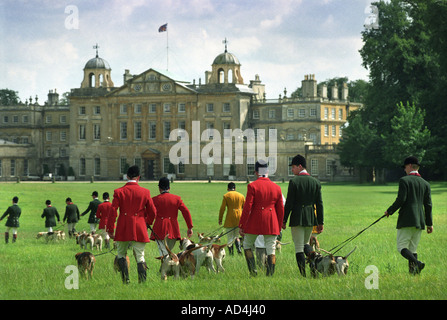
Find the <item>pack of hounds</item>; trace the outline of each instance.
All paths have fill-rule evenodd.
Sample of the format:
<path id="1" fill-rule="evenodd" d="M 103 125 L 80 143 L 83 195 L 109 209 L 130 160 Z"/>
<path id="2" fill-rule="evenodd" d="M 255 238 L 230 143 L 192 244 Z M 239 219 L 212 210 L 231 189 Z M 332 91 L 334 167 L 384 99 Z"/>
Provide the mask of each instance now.
<path id="1" fill-rule="evenodd" d="M 201 266 L 205 267 L 209 273 L 225 272 L 223 265 L 226 255 L 225 248 L 228 244 L 219 244 L 221 240 L 217 237 L 205 237 L 203 233 L 198 233 L 199 242 L 196 243 L 187 238 L 181 238 L 179 246 L 181 251 L 177 253 L 172 252 L 169 248 L 166 242 L 167 235 L 164 241 L 168 254 L 162 256 L 156 257 L 161 263 L 159 272 L 162 280 L 167 280 L 168 276 L 173 276 L 174 279 L 185 278 L 189 276 L 193 279 L 198 274 Z M 313 250 L 307 255 L 307 260 L 313 277 L 317 277 L 317 273 L 326 276 L 337 274 L 341 276 L 347 274 L 349 266 L 348 257 L 355 251 L 356 247 L 344 256 L 336 256 L 329 252 L 319 247 L 319 243 L 316 237 L 312 235 L 309 244 Z M 81 249 L 102 251 L 103 247 L 107 249 L 111 249 L 111 242 L 109 237 L 104 237 L 94 232 L 88 233 L 83 231 L 81 232 L 76 232 L 72 235 Z M 87 279 L 93 277 L 93 271 L 96 261 L 95 255 L 91 252 L 85 251 L 76 254 L 75 256 L 80 274 Z M 55 231 L 53 232 L 39 232 L 35 238 L 45 238 L 46 242 L 66 240 L 64 231 Z M 264 248 L 256 248 L 257 264 L 259 268 L 265 268 L 267 261 L 267 256 Z M 276 240 L 276 251 L 280 253 L 282 246 L 289 244 Z M 113 265 L 116 272 L 121 272 L 116 255 Z M 130 266 L 130 261 L 128 256 L 126 256 L 127 265 Z M 109 252 L 117 248 L 113 247 Z"/>

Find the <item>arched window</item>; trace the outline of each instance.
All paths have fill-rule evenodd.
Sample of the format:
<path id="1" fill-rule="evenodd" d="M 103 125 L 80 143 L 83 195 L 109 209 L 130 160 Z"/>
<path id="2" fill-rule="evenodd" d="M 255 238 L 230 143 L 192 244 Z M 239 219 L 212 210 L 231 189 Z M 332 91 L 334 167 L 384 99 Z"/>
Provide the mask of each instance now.
<path id="1" fill-rule="evenodd" d="M 225 81 L 225 74 L 224 69 L 220 68 L 218 71 L 218 79 L 217 79 L 218 81 L 216 82 L 220 83 L 224 83 Z"/>
<path id="2" fill-rule="evenodd" d="M 233 71 L 231 68 L 228 72 L 228 81 L 229 83 L 233 83 L 235 82 L 233 76 Z"/>
<path id="3" fill-rule="evenodd" d="M 93 72 L 89 74 L 89 87 L 91 88 L 95 87 L 95 75 Z"/>

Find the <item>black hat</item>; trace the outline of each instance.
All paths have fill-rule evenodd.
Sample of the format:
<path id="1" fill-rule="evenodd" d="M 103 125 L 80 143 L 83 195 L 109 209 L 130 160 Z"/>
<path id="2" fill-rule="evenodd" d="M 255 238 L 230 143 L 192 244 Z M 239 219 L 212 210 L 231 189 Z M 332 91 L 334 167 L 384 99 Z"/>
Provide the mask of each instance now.
<path id="1" fill-rule="evenodd" d="M 295 165 L 297 166 L 301 165 L 304 168 L 306 168 L 306 159 L 302 156 L 298 154 L 292 160 L 290 165 L 289 166 Z"/>
<path id="2" fill-rule="evenodd" d="M 162 177 L 159 181 L 158 185 L 160 189 L 164 190 L 168 190 L 170 187 L 170 182 L 168 178 L 166 177 Z"/>
<path id="3" fill-rule="evenodd" d="M 228 182 L 227 189 L 231 190 L 235 190 L 236 188 L 236 186 L 234 182 L 230 182 L 229 184 Z"/>
<path id="4" fill-rule="evenodd" d="M 140 171 L 138 166 L 134 165 L 130 167 L 129 167 L 127 171 L 127 177 L 128 179 L 135 178 L 139 176 L 140 176 Z"/>
<path id="5" fill-rule="evenodd" d="M 410 156 L 406 158 L 405 157 L 404 163 L 402 167 L 404 168 L 405 166 L 409 164 L 413 164 L 419 166 L 421 166 L 419 162 L 418 158 L 414 157 L 415 156 Z"/>
<path id="6" fill-rule="evenodd" d="M 97 191 L 93 191 L 91 195 L 91 196 L 95 196 L 98 197 L 98 192 Z"/>

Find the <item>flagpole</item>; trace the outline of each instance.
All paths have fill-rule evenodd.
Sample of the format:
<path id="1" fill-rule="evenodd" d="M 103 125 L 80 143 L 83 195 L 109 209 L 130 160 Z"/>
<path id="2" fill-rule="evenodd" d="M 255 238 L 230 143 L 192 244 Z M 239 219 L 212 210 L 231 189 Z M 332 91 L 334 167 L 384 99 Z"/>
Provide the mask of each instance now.
<path id="1" fill-rule="evenodd" d="M 168 38 L 168 27 L 166 31 L 167 37 L 167 67 L 166 71 L 170 70 L 169 69 L 168 67 L 169 65 L 169 54 L 168 49 L 169 51 Z"/>
<path id="2" fill-rule="evenodd" d="M 168 23 L 165 24 L 159 27 L 158 32 L 166 32 L 166 40 L 167 46 L 166 44 L 167 58 L 167 67 L 166 71 L 168 71 L 169 67 L 169 49 L 168 32 Z"/>

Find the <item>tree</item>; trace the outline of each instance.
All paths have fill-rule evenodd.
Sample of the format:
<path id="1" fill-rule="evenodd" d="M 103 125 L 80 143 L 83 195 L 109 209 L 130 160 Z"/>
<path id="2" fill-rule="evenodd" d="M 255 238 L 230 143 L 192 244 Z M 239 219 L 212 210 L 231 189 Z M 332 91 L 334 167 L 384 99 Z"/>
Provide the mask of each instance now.
<path id="1" fill-rule="evenodd" d="M 366 96 L 368 92 L 370 84 L 367 81 L 360 79 L 359 80 L 351 81 L 346 84 L 348 84 L 349 94 L 349 101 L 353 102 L 364 103 L 365 101 Z"/>
<path id="2" fill-rule="evenodd" d="M 70 92 L 66 92 L 62 94 L 62 98 L 60 100 L 59 98 L 59 103 L 57 104 L 62 105 L 69 105 L 70 103 L 70 99 L 69 101 L 70 96 Z"/>
<path id="3" fill-rule="evenodd" d="M 374 126 L 371 125 L 364 117 L 364 110 L 352 112 L 348 119 L 348 124 L 343 130 L 343 136 L 337 148 L 340 159 L 340 163 L 344 166 L 358 168 L 360 171 L 360 180 L 362 181 L 369 180 L 374 174 L 373 172 L 377 164 L 381 162 L 380 138 Z"/>
<path id="4" fill-rule="evenodd" d="M 58 175 L 64 177 L 66 176 L 66 172 L 65 167 L 63 163 L 61 163 L 58 170 Z"/>
<path id="5" fill-rule="evenodd" d="M 43 164 L 43 173 L 44 175 L 50 173 L 50 170 L 48 164 Z"/>
<path id="6" fill-rule="evenodd" d="M 438 65 L 429 44 L 430 40 L 430 33 L 427 29 L 420 12 L 423 8 L 410 5 L 408 1 L 400 0 L 392 0 L 387 2 L 383 1 L 372 3 L 378 7 L 379 19 L 379 27 L 375 29 L 366 29 L 362 33 L 364 45 L 360 51 L 363 61 L 363 66 L 369 70 L 369 74 L 371 86 L 365 102 L 370 120 L 375 123 L 380 132 L 390 132 L 390 120 L 396 113 L 395 105 L 401 101 L 410 101 L 422 105 L 421 99 L 427 89 L 431 87 L 433 82 L 433 76 L 436 72 Z"/>
<path id="7" fill-rule="evenodd" d="M 398 166 L 402 164 L 402 158 L 410 155 L 417 156 L 421 162 L 425 156 L 430 137 L 430 132 L 424 124 L 424 118 L 425 112 L 414 105 L 407 102 L 406 107 L 401 101 L 397 106 L 397 113 L 391 120 L 391 129 L 390 133 L 380 135 L 384 142 L 384 152 L 391 164 Z"/>
<path id="8" fill-rule="evenodd" d="M 447 137 L 447 111 L 444 104 L 447 99 L 446 84 L 447 58 L 447 35 L 447 24 L 444 19 L 447 13 L 447 5 L 445 1 L 429 0 L 391 0 L 372 3 L 378 8 L 378 28 L 367 28 L 362 33 L 364 45 L 360 51 L 363 61 L 363 66 L 369 70 L 370 80 L 364 104 L 363 120 L 368 122 L 371 128 L 380 135 L 376 149 L 384 161 L 376 166 L 387 168 L 401 162 L 401 158 L 410 152 L 425 156 L 425 163 L 441 163 L 447 165 L 447 149 L 441 147 Z M 411 134 L 419 141 L 425 141 L 424 146 L 414 145 L 410 146 L 401 134 Z M 410 124 L 405 125 L 402 121 L 407 120 L 411 113 L 415 117 Z M 423 127 L 424 117 L 428 130 Z M 401 101 L 408 101 L 407 105 L 400 104 Z M 415 105 L 424 107 L 419 110 Z"/>
<path id="9" fill-rule="evenodd" d="M 447 21 L 445 18 L 447 15 L 447 1 L 427 1 L 422 4 L 428 6 L 423 17 L 426 22 L 428 28 L 431 32 L 430 42 L 429 44 L 437 58 L 440 67 L 432 72 L 436 72 L 433 77 L 435 79 L 432 84 L 432 89 L 428 91 L 425 97 L 426 111 L 426 116 L 425 120 L 427 125 L 431 130 L 432 136 L 430 147 L 425 158 L 436 164 L 430 168 L 438 177 L 447 179 L 447 148 L 445 148 L 445 142 L 447 138 L 447 110 L 446 106 L 447 96 L 447 60 Z M 428 162 L 424 161 L 425 165 Z"/>
<path id="10" fill-rule="evenodd" d="M 235 164 L 232 164 L 230 165 L 229 176 L 236 176 L 236 166 Z"/>
<path id="11" fill-rule="evenodd" d="M 18 92 L 16 91 L 11 90 L 7 89 L 0 89 L 0 105 L 8 106 L 20 104 L 20 99 L 18 96 Z"/>
<path id="12" fill-rule="evenodd" d="M 174 164 L 170 162 L 168 168 L 168 174 L 175 174 L 176 172 L 176 170 Z"/>
<path id="13" fill-rule="evenodd" d="M 68 176 L 75 176 L 74 169 L 70 166 L 68 169 Z"/>

